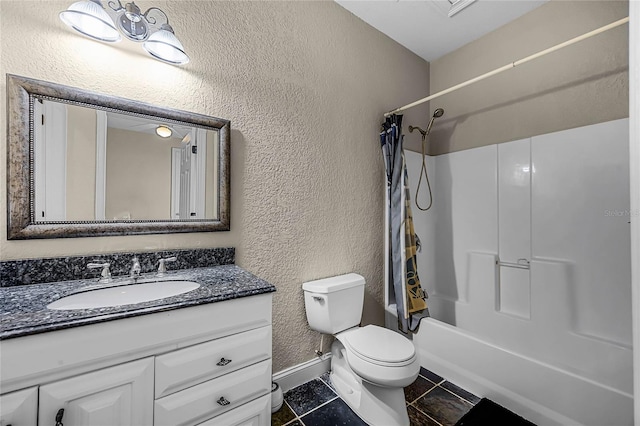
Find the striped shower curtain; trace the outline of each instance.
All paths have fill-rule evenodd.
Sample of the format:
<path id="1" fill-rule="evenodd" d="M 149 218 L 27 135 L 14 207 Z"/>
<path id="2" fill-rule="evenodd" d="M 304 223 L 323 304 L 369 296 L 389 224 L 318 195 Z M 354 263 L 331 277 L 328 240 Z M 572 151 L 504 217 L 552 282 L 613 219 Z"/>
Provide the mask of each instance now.
<path id="1" fill-rule="evenodd" d="M 417 330 L 421 318 L 429 316 L 426 300 L 427 296 L 421 287 L 417 269 L 416 250 L 416 236 L 414 230 L 410 202 L 407 172 L 403 148 L 403 137 L 401 133 L 402 115 L 393 115 L 384 122 L 380 138 L 385 164 L 387 179 L 388 201 L 388 230 L 389 252 L 387 258 L 388 284 L 393 287 L 392 292 L 395 297 L 398 317 L 399 329 L 405 332 Z"/>

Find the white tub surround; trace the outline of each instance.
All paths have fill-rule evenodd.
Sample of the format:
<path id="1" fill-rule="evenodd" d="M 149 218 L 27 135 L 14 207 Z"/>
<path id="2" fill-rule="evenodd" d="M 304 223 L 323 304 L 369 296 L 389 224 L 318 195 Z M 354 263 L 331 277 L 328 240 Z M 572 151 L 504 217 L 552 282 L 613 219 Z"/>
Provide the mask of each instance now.
<path id="1" fill-rule="evenodd" d="M 434 208 L 426 213 L 416 211 L 413 218 L 424 248 L 418 258 L 420 278 L 429 296 L 429 308 L 433 318 L 456 327 L 438 327 L 439 337 L 415 336 L 426 367 L 483 396 L 490 396 L 507 406 L 524 415 L 536 423 L 561 422 L 588 424 L 632 424 L 632 384 L 629 171 L 627 118 L 506 143 L 452 153 L 427 159 L 434 193 Z M 408 153 L 410 181 L 415 191 L 420 162 L 420 154 Z M 461 373 L 450 373 L 454 365 L 474 378 L 467 382 Z"/>

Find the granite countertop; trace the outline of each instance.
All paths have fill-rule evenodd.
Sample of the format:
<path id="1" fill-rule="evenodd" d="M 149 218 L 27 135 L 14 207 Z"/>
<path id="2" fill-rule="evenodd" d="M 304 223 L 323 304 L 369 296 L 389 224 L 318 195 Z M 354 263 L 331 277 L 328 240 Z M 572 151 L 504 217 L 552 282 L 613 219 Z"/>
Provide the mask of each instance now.
<path id="1" fill-rule="evenodd" d="M 153 273 L 141 275 L 140 281 L 147 279 L 162 281 L 180 280 L 193 281 L 200 284 L 199 288 L 186 293 L 162 299 L 130 305 L 74 310 L 51 310 L 46 307 L 49 303 L 66 296 L 84 291 L 117 285 L 120 278 L 124 279 L 129 277 L 115 277 L 112 283 L 99 283 L 95 280 L 81 280 L 19 286 L 0 288 L 0 340 L 130 317 L 148 314 L 271 292 L 276 291 L 274 286 L 235 265 L 218 266 L 170 271 L 160 278 L 156 278 Z"/>

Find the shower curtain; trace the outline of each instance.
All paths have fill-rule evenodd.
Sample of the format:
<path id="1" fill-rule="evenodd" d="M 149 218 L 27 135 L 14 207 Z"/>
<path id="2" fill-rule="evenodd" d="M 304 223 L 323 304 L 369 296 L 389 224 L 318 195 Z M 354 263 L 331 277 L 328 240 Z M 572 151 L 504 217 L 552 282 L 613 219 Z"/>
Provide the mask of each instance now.
<path id="1" fill-rule="evenodd" d="M 401 133 L 402 115 L 393 115 L 385 120 L 380 136 L 387 177 L 389 230 L 389 251 L 387 261 L 388 281 L 393 287 L 397 309 L 399 329 L 405 332 L 417 330 L 421 318 L 429 316 L 426 300 L 427 295 L 421 288 L 417 270 L 416 249 L 416 236 L 414 230 L 410 202 L 407 172 L 403 148 L 403 137 Z"/>

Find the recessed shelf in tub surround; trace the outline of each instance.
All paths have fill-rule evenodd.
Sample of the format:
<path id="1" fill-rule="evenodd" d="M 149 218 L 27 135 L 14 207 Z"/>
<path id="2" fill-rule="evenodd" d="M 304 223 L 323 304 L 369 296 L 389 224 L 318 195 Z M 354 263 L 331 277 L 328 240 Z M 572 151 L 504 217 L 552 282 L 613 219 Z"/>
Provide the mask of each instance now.
<path id="1" fill-rule="evenodd" d="M 161 299 L 127 305 L 71 310 L 48 310 L 47 305 L 61 298 L 77 293 L 109 286 L 117 285 L 119 278 L 115 277 L 114 282 L 108 283 L 99 283 L 96 278 L 28 285 L 22 285 L 0 288 L 0 340 L 64 329 L 177 309 L 274 292 L 276 287 L 237 266 L 232 264 L 207 267 L 176 270 L 169 271 L 160 278 L 155 278 L 155 272 L 144 273 L 140 278 L 155 279 L 165 281 L 177 280 L 194 282 L 201 285 L 192 291 Z"/>
<path id="2" fill-rule="evenodd" d="M 89 262 L 111 262 L 110 270 L 113 276 L 128 275 L 133 257 L 138 257 L 142 273 L 156 271 L 158 264 L 158 259 L 176 256 L 177 260 L 171 264 L 167 269 L 175 270 L 233 264 L 235 260 L 235 248 L 208 248 L 204 249 L 170 250 L 138 253 L 131 252 L 81 256 L 72 256 L 56 258 L 30 259 L 0 262 L 0 287 L 7 287 L 31 284 L 50 283 L 62 281 L 97 278 L 100 271 L 86 269 Z"/>

